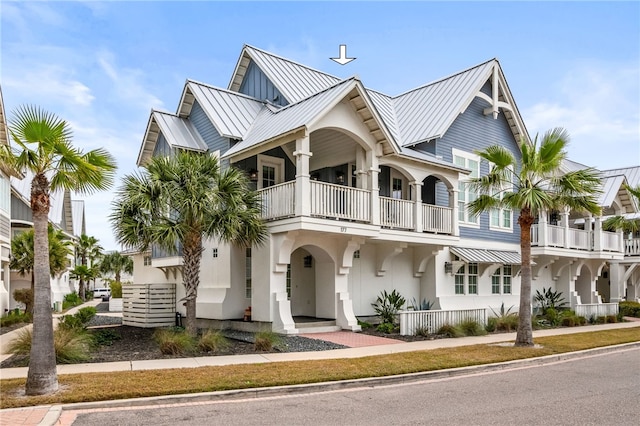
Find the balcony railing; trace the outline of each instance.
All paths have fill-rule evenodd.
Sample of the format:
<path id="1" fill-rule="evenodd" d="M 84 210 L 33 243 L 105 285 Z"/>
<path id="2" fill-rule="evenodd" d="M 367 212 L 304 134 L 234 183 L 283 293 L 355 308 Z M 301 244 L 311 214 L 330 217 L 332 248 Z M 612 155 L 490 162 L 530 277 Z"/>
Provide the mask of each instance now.
<path id="1" fill-rule="evenodd" d="M 263 189 L 261 191 L 262 215 L 265 220 L 268 220 L 287 217 L 295 215 L 295 181 L 290 181 Z"/>
<path id="2" fill-rule="evenodd" d="M 640 238 L 636 238 L 634 239 L 630 239 L 624 240 L 624 252 L 625 256 L 640 256 Z"/>
<path id="3" fill-rule="evenodd" d="M 371 223 L 373 218 L 371 212 L 371 191 L 318 181 L 310 181 L 310 214 L 315 217 L 346 220 L 365 223 Z M 262 209 L 262 217 L 266 220 L 274 220 L 296 216 L 296 204 L 301 201 L 296 199 L 296 181 L 290 181 L 260 190 Z M 382 227 L 405 230 L 413 230 L 418 228 L 414 201 L 379 197 L 380 214 L 379 222 Z M 453 234 L 453 208 L 422 204 L 422 228 L 424 232 L 447 234 Z"/>
<path id="4" fill-rule="evenodd" d="M 414 208 L 415 202 L 405 200 L 380 197 L 381 226 L 385 227 L 401 229 L 414 229 Z"/>
<path id="5" fill-rule="evenodd" d="M 427 232 L 450 234 L 453 232 L 452 220 L 453 216 L 453 209 L 447 207 L 435 206 L 436 205 L 423 204 L 422 208 L 423 210 L 423 230 Z"/>
<path id="6" fill-rule="evenodd" d="M 557 247 L 591 251 L 595 250 L 597 246 L 594 240 L 597 236 L 594 231 L 590 231 L 571 228 L 567 229 L 561 226 L 551 225 L 546 225 L 546 235 L 540 235 L 540 225 L 534 224 L 531 228 L 531 246 Z M 600 250 L 618 252 L 621 250 L 620 239 L 620 234 L 606 231 L 600 231 L 599 239 L 600 243 Z"/>

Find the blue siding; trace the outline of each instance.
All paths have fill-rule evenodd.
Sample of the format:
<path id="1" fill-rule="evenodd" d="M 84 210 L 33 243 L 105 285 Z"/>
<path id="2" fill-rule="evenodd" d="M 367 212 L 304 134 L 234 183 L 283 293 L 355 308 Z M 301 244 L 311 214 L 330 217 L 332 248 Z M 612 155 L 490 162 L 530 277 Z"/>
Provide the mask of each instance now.
<path id="1" fill-rule="evenodd" d="M 485 101 L 476 97 L 464 113 L 457 118 L 436 145 L 437 155 L 441 155 L 444 160 L 453 162 L 452 148 L 471 153 L 482 150 L 491 145 L 500 145 L 510 150 L 519 162 L 521 155 L 515 139 L 502 112 L 495 120 L 492 115 L 484 115 L 483 110 L 490 105 Z M 513 227 L 513 233 L 489 230 L 489 213 L 480 214 L 480 228 L 471 228 L 460 225 L 460 237 L 467 238 L 501 241 L 515 243 L 519 242 L 520 229 L 517 223 L 518 212 L 514 210 L 512 223 Z M 448 205 L 448 194 L 443 184 L 437 184 L 436 189 L 436 204 L 441 205 Z M 488 174 L 489 168 L 487 161 L 481 161 L 480 170 L 481 175 Z M 482 89 L 483 93 L 491 94 L 491 86 L 488 81 Z"/>
<path id="2" fill-rule="evenodd" d="M 29 222 L 33 222 L 33 215 L 30 206 L 25 203 L 20 199 L 11 194 L 11 220 L 19 220 Z"/>
<path id="3" fill-rule="evenodd" d="M 215 128 L 198 102 L 196 101 L 193 105 L 189 119 L 205 142 L 210 152 L 219 151 L 222 156 L 230 147 L 230 143 L 229 139 L 221 136 Z"/>
<path id="4" fill-rule="evenodd" d="M 172 154 L 172 150 L 168 143 L 163 135 L 164 134 L 159 134 L 157 142 L 154 149 L 153 156 L 154 157 L 160 156 L 164 157 L 173 155 Z"/>
<path id="5" fill-rule="evenodd" d="M 239 90 L 239 92 L 260 100 L 266 100 L 277 105 L 285 106 L 289 103 L 284 97 L 256 64 L 252 60 L 248 67 Z"/>

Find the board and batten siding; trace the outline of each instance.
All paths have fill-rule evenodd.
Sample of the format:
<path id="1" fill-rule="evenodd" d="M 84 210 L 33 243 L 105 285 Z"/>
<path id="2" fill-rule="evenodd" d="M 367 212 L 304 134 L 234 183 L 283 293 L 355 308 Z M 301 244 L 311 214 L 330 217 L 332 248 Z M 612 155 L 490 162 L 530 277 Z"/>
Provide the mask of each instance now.
<path id="1" fill-rule="evenodd" d="M 11 198 L 11 216 L 12 220 L 16 220 L 28 222 L 33 222 L 33 218 L 32 211 L 29 205 L 25 204 L 23 201 L 12 195 Z"/>
<path id="2" fill-rule="evenodd" d="M 286 106 L 288 102 L 275 86 L 252 60 L 248 67 L 239 90 L 239 92 L 260 100 L 266 100 L 274 104 L 282 106 Z"/>
<path id="3" fill-rule="evenodd" d="M 159 157 L 157 156 L 166 157 L 172 155 L 172 149 L 167 142 L 166 139 L 162 133 L 160 133 L 156 144 L 154 148 L 153 157 Z"/>
<path id="4" fill-rule="evenodd" d="M 210 152 L 218 151 L 222 156 L 230 147 L 230 143 L 229 139 L 220 135 L 207 116 L 205 112 L 196 100 L 193 105 L 189 119 L 196 129 L 206 144 Z"/>
<path id="5" fill-rule="evenodd" d="M 465 111 L 458 116 L 442 138 L 436 142 L 436 153 L 446 161 L 453 162 L 452 150 L 455 149 L 470 153 L 482 150 L 493 145 L 500 145 L 511 151 L 519 164 L 521 158 L 521 154 L 516 141 L 503 114 L 499 114 L 498 118 L 494 119 L 492 115 L 484 115 L 484 109 L 490 105 L 481 98 L 476 97 Z M 467 238 L 498 241 L 512 243 L 518 243 L 520 239 L 520 229 L 517 223 L 518 211 L 514 211 L 512 219 L 513 232 L 491 230 L 489 226 L 489 212 L 480 214 L 479 227 L 470 227 L 460 224 L 460 237 Z M 447 206 L 449 195 L 444 184 L 440 183 L 436 185 L 436 205 Z M 483 160 L 480 164 L 480 175 L 486 175 L 489 171 L 489 164 Z M 481 90 L 485 93 L 491 95 L 491 85 L 488 81 Z"/>

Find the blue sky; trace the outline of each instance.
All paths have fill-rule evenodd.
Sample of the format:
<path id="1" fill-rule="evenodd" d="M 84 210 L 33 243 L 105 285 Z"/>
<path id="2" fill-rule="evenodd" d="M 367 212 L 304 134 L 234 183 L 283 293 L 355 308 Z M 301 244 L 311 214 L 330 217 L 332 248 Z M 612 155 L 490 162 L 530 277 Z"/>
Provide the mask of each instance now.
<path id="1" fill-rule="evenodd" d="M 175 112 L 186 78 L 226 88 L 243 44 L 250 44 L 343 78 L 357 74 L 367 87 L 395 95 L 493 58 L 498 57 L 519 109 L 531 135 L 560 125 L 572 134 L 569 158 L 602 169 L 640 165 L 640 3 L 636 2 L 268 2 L 13 2 L 4 0 L 0 3 L 1 27 L 0 81 L 8 117 L 18 105 L 36 103 L 72 123 L 75 145 L 84 149 L 106 147 L 118 160 L 120 176 L 133 171 L 151 107 Z M 105 192 L 86 198 L 87 232 L 99 238 L 105 249 L 117 249 L 107 219 L 113 192 Z M 342 67 L 327 58 L 337 56 L 339 44 L 347 44 L 349 55 L 358 59 Z"/>

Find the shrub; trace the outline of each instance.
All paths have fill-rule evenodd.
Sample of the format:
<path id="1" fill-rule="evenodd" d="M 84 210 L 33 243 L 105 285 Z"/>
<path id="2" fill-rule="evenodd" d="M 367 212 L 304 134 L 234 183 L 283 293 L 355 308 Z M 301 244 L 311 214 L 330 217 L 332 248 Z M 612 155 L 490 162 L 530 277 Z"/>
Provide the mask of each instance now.
<path id="1" fill-rule="evenodd" d="M 21 323 L 31 323 L 32 319 L 31 315 L 27 312 L 21 313 L 15 313 L 10 310 L 8 315 L 0 318 L 0 326 L 5 327 L 12 326 L 10 325 Z"/>
<path id="2" fill-rule="evenodd" d="M 619 312 L 624 316 L 636 317 L 640 317 L 640 303 L 632 301 L 625 301 L 619 303 Z"/>
<path id="3" fill-rule="evenodd" d="M 199 338 L 197 347 L 204 352 L 215 352 L 222 351 L 229 347 L 229 343 L 226 337 L 222 333 L 221 331 L 206 330 Z"/>
<path id="4" fill-rule="evenodd" d="M 380 324 L 379 324 L 376 329 L 379 333 L 380 332 L 387 334 L 392 334 L 395 329 L 395 325 L 391 323 L 384 322 Z"/>
<path id="5" fill-rule="evenodd" d="M 410 306 L 414 311 L 425 310 L 429 310 L 433 307 L 433 303 L 425 298 L 426 299 L 423 299 L 421 303 L 418 303 L 414 296 L 410 305 Z"/>
<path id="6" fill-rule="evenodd" d="M 61 364 L 82 362 L 88 360 L 91 340 L 90 336 L 84 333 L 73 330 L 59 328 L 54 331 L 54 347 L 56 358 L 56 362 Z M 31 328 L 21 330 L 13 341 L 9 344 L 8 351 L 12 354 L 29 356 L 31 348 L 32 334 Z"/>
<path id="7" fill-rule="evenodd" d="M 31 313 L 33 306 L 33 291 L 29 288 L 24 288 L 22 289 L 18 289 L 14 290 L 13 294 L 14 300 L 25 305 L 25 311 Z"/>
<path id="8" fill-rule="evenodd" d="M 474 320 L 469 319 L 464 321 L 458 326 L 464 335 L 469 336 L 476 336 L 485 335 L 487 332 L 481 324 Z"/>
<path id="9" fill-rule="evenodd" d="M 382 323 L 394 324 L 398 310 L 402 308 L 407 301 L 394 289 L 390 294 L 384 289 L 377 298 L 375 303 L 371 304 L 378 316 L 380 316 Z"/>
<path id="10" fill-rule="evenodd" d="M 576 325 L 575 318 L 572 316 L 566 316 L 568 317 L 563 317 L 561 321 L 561 325 L 567 327 L 573 327 Z"/>
<path id="11" fill-rule="evenodd" d="M 490 308 L 494 316 L 495 317 L 489 317 L 487 327 L 487 331 L 499 331 L 510 332 L 517 329 L 518 325 L 519 318 L 517 312 L 510 312 L 515 307 L 513 306 L 505 310 L 504 301 L 501 305 L 500 309 L 496 311 L 492 308 Z"/>
<path id="12" fill-rule="evenodd" d="M 69 330 L 73 329 L 78 330 L 86 330 L 87 325 L 96 314 L 97 312 L 95 307 L 86 307 L 79 309 L 77 313 L 73 315 L 66 315 L 61 318 L 58 327 Z"/>
<path id="13" fill-rule="evenodd" d="M 437 330 L 437 334 L 446 337 L 455 338 L 464 336 L 464 333 L 457 327 L 450 324 L 444 324 Z"/>
<path id="14" fill-rule="evenodd" d="M 74 307 L 79 305 L 83 303 L 82 299 L 80 298 L 78 294 L 74 291 L 74 292 L 68 294 L 64 296 L 63 305 L 63 309 L 66 310 Z"/>
<path id="15" fill-rule="evenodd" d="M 121 335 L 116 331 L 112 329 L 108 328 L 100 329 L 95 330 L 92 334 L 94 345 L 99 346 L 110 346 L 116 341 L 121 339 Z"/>
<path id="16" fill-rule="evenodd" d="M 270 351 L 279 344 L 280 340 L 280 336 L 273 332 L 269 330 L 258 331 L 255 335 L 254 348 L 257 351 Z"/>
<path id="17" fill-rule="evenodd" d="M 616 323 L 617 321 L 617 316 L 615 315 L 609 315 L 607 316 L 606 317 L 606 323 Z"/>
<path id="18" fill-rule="evenodd" d="M 428 328 L 425 326 L 417 326 L 414 330 L 414 334 L 417 336 L 428 337 L 430 333 L 429 332 Z"/>
<path id="19" fill-rule="evenodd" d="M 189 334 L 183 331 L 177 331 L 166 329 L 159 329 L 154 332 L 154 340 L 158 343 L 161 353 L 167 355 L 179 355 L 193 351 L 194 344 L 193 340 Z"/>
<path id="20" fill-rule="evenodd" d="M 374 326 L 370 323 L 365 321 L 362 321 L 358 320 L 358 324 L 363 330 L 368 329 L 373 327 Z"/>
<path id="21" fill-rule="evenodd" d="M 556 310 L 565 306 L 567 303 L 562 296 L 562 292 L 552 291 L 551 286 L 547 289 L 543 288 L 542 294 L 537 289 L 534 299 L 540 306 L 543 314 L 546 314 L 546 309 L 554 309 Z"/>
<path id="22" fill-rule="evenodd" d="M 110 285 L 111 293 L 111 297 L 114 298 L 122 298 L 122 283 L 116 281 L 112 281 Z"/>

